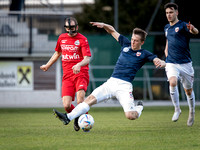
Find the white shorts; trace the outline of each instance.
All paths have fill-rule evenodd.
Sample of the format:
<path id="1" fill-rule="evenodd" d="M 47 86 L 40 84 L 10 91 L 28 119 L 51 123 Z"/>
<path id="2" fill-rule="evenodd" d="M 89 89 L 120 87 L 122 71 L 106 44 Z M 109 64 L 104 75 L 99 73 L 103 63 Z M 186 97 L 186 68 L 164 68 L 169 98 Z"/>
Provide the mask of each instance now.
<path id="1" fill-rule="evenodd" d="M 194 70 L 192 64 L 192 62 L 189 63 L 181 64 L 166 63 L 166 68 L 165 66 L 166 73 L 168 80 L 173 76 L 177 77 L 178 80 L 179 78 L 182 84 L 185 89 L 191 89 L 193 87 L 194 77 Z"/>
<path id="2" fill-rule="evenodd" d="M 132 93 L 133 88 L 131 83 L 123 80 L 111 77 L 110 79 L 109 79 L 103 84 L 94 90 L 91 95 L 95 96 L 96 100 L 97 98 L 97 103 L 113 98 L 115 98 L 119 101 L 123 108 L 124 112 L 132 111 L 136 111 L 134 109 L 135 105 L 134 104 L 134 99 Z"/>

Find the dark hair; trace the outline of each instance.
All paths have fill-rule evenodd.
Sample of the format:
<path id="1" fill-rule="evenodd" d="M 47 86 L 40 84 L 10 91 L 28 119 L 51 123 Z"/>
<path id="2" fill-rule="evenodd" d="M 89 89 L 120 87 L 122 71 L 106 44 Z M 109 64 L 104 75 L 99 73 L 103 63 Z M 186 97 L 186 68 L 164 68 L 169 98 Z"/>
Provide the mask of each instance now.
<path id="1" fill-rule="evenodd" d="M 173 9 L 178 10 L 178 5 L 174 3 L 168 3 L 164 5 L 164 9 L 166 10 L 168 8 L 175 8 Z"/>
<path id="2" fill-rule="evenodd" d="M 65 19 L 65 23 L 70 21 L 70 22 L 72 21 L 76 24 L 74 25 L 78 25 L 78 23 L 76 19 L 77 18 L 72 17 L 68 17 L 66 18 Z"/>
<path id="3" fill-rule="evenodd" d="M 136 34 L 140 36 L 141 37 L 141 41 L 145 41 L 147 34 L 147 32 L 139 28 L 134 28 L 133 30 L 133 34 Z"/>

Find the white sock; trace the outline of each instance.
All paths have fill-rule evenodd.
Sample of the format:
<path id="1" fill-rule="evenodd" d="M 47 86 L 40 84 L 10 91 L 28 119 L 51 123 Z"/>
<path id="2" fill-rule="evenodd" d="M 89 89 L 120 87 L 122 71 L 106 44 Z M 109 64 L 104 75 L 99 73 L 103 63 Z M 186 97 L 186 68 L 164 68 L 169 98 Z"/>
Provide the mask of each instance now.
<path id="1" fill-rule="evenodd" d="M 137 111 L 138 115 L 138 118 L 141 116 L 143 108 L 143 106 L 139 105 L 140 106 L 135 106 L 134 111 Z"/>
<path id="2" fill-rule="evenodd" d="M 83 114 L 84 114 L 89 111 L 90 107 L 87 103 L 83 102 L 79 104 L 72 110 L 73 111 L 67 114 L 67 115 L 70 120 L 72 120 L 78 117 Z"/>
<path id="3" fill-rule="evenodd" d="M 191 112 L 195 112 L 195 95 L 193 90 L 191 94 L 192 95 L 186 95 L 189 108 L 190 113 Z"/>
<path id="4" fill-rule="evenodd" d="M 169 86 L 170 94 L 171 99 L 173 104 L 175 108 L 175 111 L 180 110 L 179 99 L 179 93 L 178 88 L 176 85 L 175 87 Z"/>

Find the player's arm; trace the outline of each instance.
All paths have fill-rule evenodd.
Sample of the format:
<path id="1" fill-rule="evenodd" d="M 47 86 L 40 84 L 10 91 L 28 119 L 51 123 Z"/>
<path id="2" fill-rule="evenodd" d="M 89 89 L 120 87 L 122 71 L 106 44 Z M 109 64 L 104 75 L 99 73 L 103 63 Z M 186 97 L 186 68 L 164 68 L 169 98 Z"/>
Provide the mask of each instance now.
<path id="1" fill-rule="evenodd" d="M 99 28 L 103 28 L 110 34 L 118 41 L 118 39 L 120 35 L 114 28 L 114 27 L 108 24 L 103 23 L 99 22 L 91 22 L 89 23 L 93 25 L 91 26 L 95 26 Z"/>
<path id="2" fill-rule="evenodd" d="M 166 40 L 166 44 L 164 52 L 165 53 L 165 57 L 169 56 L 168 55 L 168 40 Z"/>
<path id="3" fill-rule="evenodd" d="M 162 68 L 166 66 L 166 65 L 165 61 L 162 60 L 156 57 L 156 58 L 153 59 L 153 62 L 157 69 L 159 67 Z"/>
<path id="4" fill-rule="evenodd" d="M 62 52 L 60 52 L 56 51 L 52 56 L 48 62 L 44 65 L 40 66 L 40 69 L 44 71 L 46 71 L 57 61 L 60 56 L 61 56 Z"/>
<path id="5" fill-rule="evenodd" d="M 73 73 L 76 74 L 80 72 L 81 67 L 86 65 L 89 64 L 90 60 L 91 57 L 89 56 L 84 56 L 84 59 L 83 60 L 72 67 Z"/>
<path id="6" fill-rule="evenodd" d="M 193 25 L 189 22 L 190 23 L 186 24 L 187 28 L 189 29 L 190 33 L 194 34 L 198 34 L 199 33 L 198 29 L 193 26 L 195 25 Z"/>

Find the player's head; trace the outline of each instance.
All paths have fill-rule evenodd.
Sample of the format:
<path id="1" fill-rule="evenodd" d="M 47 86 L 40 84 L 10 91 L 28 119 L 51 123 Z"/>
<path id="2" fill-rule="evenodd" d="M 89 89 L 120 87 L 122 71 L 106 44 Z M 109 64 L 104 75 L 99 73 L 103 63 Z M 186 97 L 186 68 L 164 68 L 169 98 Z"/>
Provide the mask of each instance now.
<path id="1" fill-rule="evenodd" d="M 147 33 L 143 30 L 139 28 L 134 28 L 133 31 L 131 39 L 131 47 L 133 50 L 137 50 L 141 49 L 142 44 L 143 45 L 147 35 Z"/>
<path id="2" fill-rule="evenodd" d="M 177 19 L 178 13 L 178 5 L 174 3 L 167 3 L 167 5 L 166 3 L 164 7 L 166 15 L 166 16 L 169 22 L 175 22 L 178 18 Z"/>
<path id="3" fill-rule="evenodd" d="M 78 28 L 78 24 L 77 20 L 73 17 L 67 17 L 65 20 L 65 25 L 64 26 L 66 30 L 67 33 L 71 36 L 75 36 L 77 34 Z"/>

